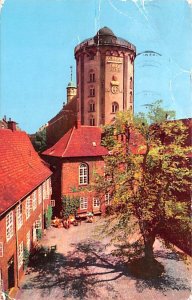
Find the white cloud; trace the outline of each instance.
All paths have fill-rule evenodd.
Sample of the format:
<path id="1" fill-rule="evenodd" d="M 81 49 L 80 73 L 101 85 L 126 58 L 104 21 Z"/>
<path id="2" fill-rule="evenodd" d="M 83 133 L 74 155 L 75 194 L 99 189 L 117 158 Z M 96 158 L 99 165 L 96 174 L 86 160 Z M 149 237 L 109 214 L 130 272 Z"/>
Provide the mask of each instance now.
<path id="1" fill-rule="evenodd" d="M 1 10 L 5 1 L 6 0 L 0 0 L 0 10 Z"/>

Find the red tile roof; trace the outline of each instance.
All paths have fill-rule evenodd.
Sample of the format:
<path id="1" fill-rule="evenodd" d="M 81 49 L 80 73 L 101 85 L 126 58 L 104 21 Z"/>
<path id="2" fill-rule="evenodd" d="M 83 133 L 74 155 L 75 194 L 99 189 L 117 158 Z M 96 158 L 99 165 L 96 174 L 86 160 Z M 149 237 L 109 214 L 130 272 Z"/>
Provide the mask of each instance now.
<path id="1" fill-rule="evenodd" d="M 58 157 L 87 157 L 100 156 L 107 155 L 108 151 L 105 147 L 101 146 L 101 128 L 93 126 L 79 126 L 78 128 L 74 127 L 69 130 L 56 144 L 42 153 L 44 155 L 46 155 Z"/>
<path id="2" fill-rule="evenodd" d="M 39 156 L 35 151 L 26 133 L 21 131 L 12 131 L 8 129 L 1 129 L 0 132 L 0 214 L 1 214 L 33 190 L 39 185 L 47 178 L 51 175 L 51 171 L 45 165 Z"/>

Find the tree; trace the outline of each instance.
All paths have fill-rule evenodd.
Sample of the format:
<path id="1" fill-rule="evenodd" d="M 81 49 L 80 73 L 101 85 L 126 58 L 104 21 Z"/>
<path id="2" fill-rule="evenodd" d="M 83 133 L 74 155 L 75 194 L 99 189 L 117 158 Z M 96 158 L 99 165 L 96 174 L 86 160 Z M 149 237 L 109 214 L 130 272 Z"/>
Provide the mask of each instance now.
<path id="1" fill-rule="evenodd" d="M 64 195 L 62 197 L 62 216 L 66 219 L 68 219 L 70 215 L 76 215 L 76 213 L 80 205 L 80 202 L 79 197 L 75 197 L 75 196 L 72 197 Z"/>
<path id="2" fill-rule="evenodd" d="M 185 125 L 180 121 L 171 120 L 174 116 L 174 112 L 165 110 L 161 107 L 162 101 L 156 101 L 155 103 L 147 107 L 147 113 L 140 113 L 134 117 L 128 112 L 119 112 L 116 117 L 114 124 L 104 127 L 104 136 L 102 144 L 109 149 L 109 155 L 105 159 L 105 181 L 102 176 L 97 175 L 95 187 L 98 193 L 110 193 L 113 200 L 113 209 L 117 223 L 110 227 L 110 232 L 114 233 L 116 229 L 123 233 L 123 239 L 130 232 L 129 228 L 131 215 L 137 221 L 131 224 L 131 229 L 138 225 L 143 242 L 144 259 L 147 264 L 154 262 L 153 244 L 161 226 L 167 224 L 170 218 L 174 218 L 178 220 L 182 220 L 187 223 L 189 220 L 189 213 L 188 203 L 179 200 L 177 196 L 189 190 L 190 180 L 189 160 L 187 156 L 189 152 L 189 148 L 185 147 L 185 143 L 187 132 Z"/>
<path id="3" fill-rule="evenodd" d="M 46 128 L 44 128 L 44 129 L 35 133 L 35 137 L 34 140 L 32 140 L 33 145 L 35 149 L 37 152 L 41 152 L 45 150 L 47 146 L 46 137 Z"/>

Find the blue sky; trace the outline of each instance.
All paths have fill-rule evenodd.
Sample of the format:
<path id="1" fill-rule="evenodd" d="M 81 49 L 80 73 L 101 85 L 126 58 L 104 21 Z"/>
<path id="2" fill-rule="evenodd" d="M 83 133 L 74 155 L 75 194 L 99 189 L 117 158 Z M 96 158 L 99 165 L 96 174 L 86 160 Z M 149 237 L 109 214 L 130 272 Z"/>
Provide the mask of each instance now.
<path id="1" fill-rule="evenodd" d="M 62 108 L 62 103 L 66 101 L 66 87 L 70 79 L 70 65 L 73 65 L 73 78 L 75 82 L 75 70 L 74 47 L 81 41 L 94 35 L 99 28 L 107 25 L 118 36 L 126 39 L 135 45 L 138 53 L 148 50 L 158 52 L 162 56 L 151 56 L 137 55 L 135 62 L 135 112 L 145 110 L 144 105 L 158 99 L 164 99 L 164 107 L 176 110 L 177 118 L 191 117 L 192 83 L 192 7 L 187 0 L 6 0 L 1 11 L 1 80 L 0 117 L 6 116 L 15 120 L 23 130 L 32 133 L 54 116 Z"/>

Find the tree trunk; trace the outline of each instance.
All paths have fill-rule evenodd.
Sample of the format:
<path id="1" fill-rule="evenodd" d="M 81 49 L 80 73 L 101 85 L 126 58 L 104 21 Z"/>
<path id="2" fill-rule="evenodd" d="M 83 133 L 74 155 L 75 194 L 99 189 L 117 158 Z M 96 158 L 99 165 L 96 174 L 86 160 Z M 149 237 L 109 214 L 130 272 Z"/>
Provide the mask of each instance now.
<path id="1" fill-rule="evenodd" d="M 155 241 L 155 235 L 153 234 L 149 234 L 151 235 L 144 236 L 144 246 L 145 260 L 149 262 L 155 261 L 154 260 L 154 258 L 153 245 Z"/>

